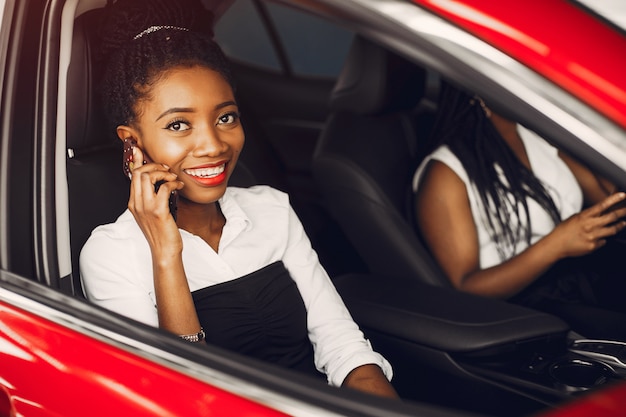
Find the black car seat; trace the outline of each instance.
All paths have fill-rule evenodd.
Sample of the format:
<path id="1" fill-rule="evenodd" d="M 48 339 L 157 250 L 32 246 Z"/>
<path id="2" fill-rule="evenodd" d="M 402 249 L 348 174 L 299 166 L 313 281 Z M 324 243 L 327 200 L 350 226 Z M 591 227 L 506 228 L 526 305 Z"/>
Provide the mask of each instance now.
<path id="1" fill-rule="evenodd" d="M 372 273 L 410 277 L 435 285 L 446 286 L 450 284 L 419 238 L 413 221 L 411 179 L 420 156 L 420 145 L 427 138 L 435 111 L 421 111 L 419 106 L 424 96 L 427 76 L 425 71 L 399 56 L 358 35 L 354 40 L 346 62 L 331 96 L 331 114 L 321 135 L 313 160 L 313 173 L 325 197 L 325 204 Z"/>
<path id="2" fill-rule="evenodd" d="M 75 295 L 83 295 L 79 278 L 78 259 L 80 250 L 92 231 L 97 225 L 112 222 L 124 211 L 128 200 L 129 183 L 123 174 L 121 168 L 121 146 L 114 133 L 107 131 L 103 113 L 95 88 L 102 75 L 101 66 L 93 65 L 97 47 L 96 29 L 99 21 L 100 9 L 86 12 L 75 20 L 71 61 L 68 71 L 67 122 L 67 175 L 69 194 L 70 235 L 72 259 L 72 279 Z"/>
<path id="3" fill-rule="evenodd" d="M 78 260 L 80 251 L 91 232 L 97 225 L 113 222 L 126 209 L 129 192 L 129 182 L 122 172 L 122 147 L 114 132 L 107 129 L 104 115 L 96 88 L 101 79 L 103 67 L 95 63 L 97 48 L 97 32 L 103 9 L 94 9 L 80 15 L 75 21 L 73 37 L 71 61 L 68 71 L 67 122 L 67 177 L 69 192 L 70 235 L 72 260 L 72 281 L 75 295 L 83 296 L 79 277 Z M 254 176 L 246 167 L 244 162 L 240 161 L 230 181 L 231 185 L 248 186 L 256 183 Z"/>

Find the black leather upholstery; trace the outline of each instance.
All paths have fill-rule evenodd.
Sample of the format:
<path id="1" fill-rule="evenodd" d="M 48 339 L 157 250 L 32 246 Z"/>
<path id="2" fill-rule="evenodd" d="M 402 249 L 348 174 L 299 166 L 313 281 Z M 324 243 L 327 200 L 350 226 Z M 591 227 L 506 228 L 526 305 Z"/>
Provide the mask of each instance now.
<path id="1" fill-rule="evenodd" d="M 373 330 L 410 343 L 449 353 L 462 353 L 475 352 L 495 347 L 515 344 L 525 340 L 554 339 L 564 338 L 571 329 L 566 323 L 555 316 L 499 300 L 489 299 L 445 288 L 438 287 L 408 279 L 398 279 L 392 287 L 379 285 L 385 276 L 351 274 L 342 276 L 335 280 L 335 284 L 354 318 L 366 331 Z"/>
<path id="2" fill-rule="evenodd" d="M 420 241 L 413 223 L 411 180 L 420 152 L 419 146 L 428 134 L 428 125 L 420 125 L 420 116 L 416 111 L 425 91 L 426 73 L 420 68 L 361 37 L 356 37 L 332 95 L 330 104 L 332 111 L 326 127 L 320 138 L 313 162 L 313 172 L 326 198 L 326 204 L 372 273 L 384 275 L 408 276 L 435 285 L 450 286 L 447 281 Z"/>
<path id="3" fill-rule="evenodd" d="M 78 259 L 81 248 L 95 226 L 113 221 L 126 208 L 129 183 L 121 171 L 121 142 L 116 139 L 115 132 L 108 132 L 105 125 L 105 120 L 97 94 L 96 87 L 100 79 L 102 67 L 93 63 L 96 47 L 96 30 L 101 10 L 94 10 L 81 15 L 75 22 L 71 59 L 68 76 L 67 119 L 67 145 L 68 151 L 67 170 L 69 193 L 70 225 L 70 233 L 72 252 L 72 275 L 75 295 L 82 295 L 78 269 Z"/>

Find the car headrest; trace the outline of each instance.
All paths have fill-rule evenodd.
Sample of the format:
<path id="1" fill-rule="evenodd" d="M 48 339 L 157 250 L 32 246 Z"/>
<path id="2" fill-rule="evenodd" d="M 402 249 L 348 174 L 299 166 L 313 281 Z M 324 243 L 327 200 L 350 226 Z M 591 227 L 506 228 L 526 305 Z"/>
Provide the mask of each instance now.
<path id="1" fill-rule="evenodd" d="M 75 21 L 72 45 L 72 55 L 68 70 L 67 91 L 67 146 L 75 151 L 115 145 L 117 141 L 115 135 L 106 133 L 106 122 L 99 96 L 97 87 L 102 77 L 103 68 L 95 62 L 98 45 L 97 30 L 102 9 L 93 9 L 79 16 Z"/>
<path id="2" fill-rule="evenodd" d="M 373 115 L 412 109 L 420 102 L 425 92 L 426 72 L 422 69 L 401 57 L 360 36 L 356 36 L 353 41 L 348 56 L 331 95 L 330 106 L 333 111 L 345 111 L 365 115 Z"/>

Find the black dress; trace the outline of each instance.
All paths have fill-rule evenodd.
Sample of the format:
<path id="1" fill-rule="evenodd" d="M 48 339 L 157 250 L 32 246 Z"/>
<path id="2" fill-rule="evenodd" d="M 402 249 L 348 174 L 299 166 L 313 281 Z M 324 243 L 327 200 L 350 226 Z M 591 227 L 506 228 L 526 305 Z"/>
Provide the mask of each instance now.
<path id="1" fill-rule="evenodd" d="M 199 320 L 206 334 L 207 343 L 235 351 L 241 354 L 320 377 L 324 376 L 315 369 L 313 348 L 308 337 L 307 320 L 307 312 L 298 288 L 281 261 L 277 261 L 259 270 L 234 280 L 218 284 L 192 292 L 192 294 Z"/>

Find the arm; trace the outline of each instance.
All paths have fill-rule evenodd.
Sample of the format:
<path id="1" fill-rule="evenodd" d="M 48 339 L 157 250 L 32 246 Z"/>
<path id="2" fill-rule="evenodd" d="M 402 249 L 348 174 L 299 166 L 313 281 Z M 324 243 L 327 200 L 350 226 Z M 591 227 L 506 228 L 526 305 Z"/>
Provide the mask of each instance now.
<path id="1" fill-rule="evenodd" d="M 380 368 L 375 365 L 368 364 L 360 366 L 351 371 L 345 379 L 342 386 L 354 389 L 375 395 L 392 398 L 399 398 L 398 394 L 388 381 Z"/>
<path id="2" fill-rule="evenodd" d="M 136 234 L 135 222 L 131 214 L 127 212 L 115 223 L 96 228 L 80 252 L 80 274 L 86 298 L 91 302 L 106 309 L 154 327 L 158 327 L 158 320 L 154 300 L 150 297 L 149 290 L 152 285 L 152 279 L 150 271 L 150 255 L 143 253 L 133 237 L 141 237 L 140 231 Z"/>
<path id="3" fill-rule="evenodd" d="M 619 220 L 626 216 L 626 209 L 615 210 L 607 213 L 606 209 L 626 199 L 623 193 L 617 194 L 559 224 L 552 232 L 521 253 L 493 267 L 481 270 L 479 264 L 479 242 L 464 182 L 446 165 L 435 160 L 428 166 L 416 197 L 416 205 L 418 225 L 430 249 L 455 288 L 464 291 L 494 298 L 509 298 L 525 288 L 559 260 L 571 256 L 580 256 L 593 251 L 604 244 L 605 238 L 618 232 L 626 226 L 626 222 Z"/>
<path id="4" fill-rule="evenodd" d="M 558 155 L 566 164 L 573 173 L 583 192 L 586 205 L 596 204 L 617 191 L 617 187 L 611 182 L 597 175 L 585 166 L 570 156 L 559 150 Z"/>
<path id="5" fill-rule="evenodd" d="M 344 303 L 318 259 L 295 212 L 289 206 L 288 213 L 288 231 L 287 246 L 282 259 L 297 285 L 307 311 L 307 324 L 310 340 L 314 347 L 316 368 L 327 375 L 328 382 L 334 386 L 347 386 L 373 393 L 389 393 L 394 391 L 388 380 L 393 376 L 390 364 L 378 353 L 373 351 L 370 345 L 348 311 Z"/>
<path id="6" fill-rule="evenodd" d="M 159 327 L 179 335 L 197 334 L 200 330 L 200 325 L 187 281 L 182 260 L 182 239 L 175 221 L 169 212 L 168 199 L 171 192 L 182 186 L 164 165 L 151 163 L 135 168 L 132 175 L 130 197 L 128 207 L 142 231 L 150 247 L 152 256 L 154 287 L 158 314 Z M 134 161 L 143 161 L 140 148 L 135 147 L 133 157 Z M 157 194 L 154 193 L 154 184 L 162 180 L 166 181 L 159 189 Z"/>

